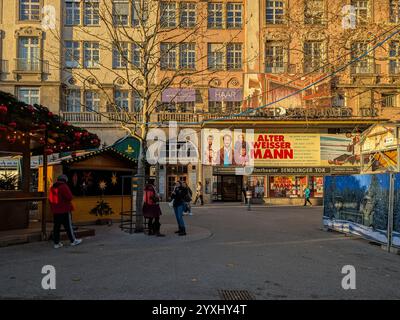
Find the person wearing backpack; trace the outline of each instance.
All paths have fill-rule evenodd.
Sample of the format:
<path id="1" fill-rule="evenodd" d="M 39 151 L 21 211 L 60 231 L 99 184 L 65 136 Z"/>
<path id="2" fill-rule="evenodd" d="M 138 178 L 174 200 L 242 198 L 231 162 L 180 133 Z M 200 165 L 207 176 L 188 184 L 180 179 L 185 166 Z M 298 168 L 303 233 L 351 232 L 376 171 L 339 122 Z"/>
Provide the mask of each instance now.
<path id="1" fill-rule="evenodd" d="M 67 183 L 69 178 L 65 175 L 61 175 L 50 189 L 49 194 L 49 201 L 52 213 L 53 213 L 54 221 L 53 233 L 54 247 L 56 249 L 63 247 L 63 245 L 60 241 L 60 229 L 62 224 L 66 232 L 71 243 L 71 246 L 75 246 L 80 244 L 82 240 L 75 237 L 72 226 L 71 212 L 74 210 L 72 203 L 73 196 L 69 187 Z"/>
<path id="2" fill-rule="evenodd" d="M 160 221 L 160 217 L 162 214 L 159 204 L 159 197 L 155 189 L 154 185 L 149 183 L 145 187 L 144 191 L 143 212 L 143 216 L 148 219 L 148 235 L 155 235 L 158 237 L 164 237 L 165 235 L 160 233 L 160 228 L 161 226 Z"/>
<path id="3" fill-rule="evenodd" d="M 185 206 L 185 199 L 187 199 L 187 195 L 188 191 L 187 188 L 184 188 L 181 181 L 177 181 L 174 190 L 171 195 L 171 197 L 173 200 L 173 206 L 178 226 L 178 231 L 174 232 L 176 233 L 180 236 L 185 236 L 186 232 L 185 223 L 183 218 L 183 214 Z"/>

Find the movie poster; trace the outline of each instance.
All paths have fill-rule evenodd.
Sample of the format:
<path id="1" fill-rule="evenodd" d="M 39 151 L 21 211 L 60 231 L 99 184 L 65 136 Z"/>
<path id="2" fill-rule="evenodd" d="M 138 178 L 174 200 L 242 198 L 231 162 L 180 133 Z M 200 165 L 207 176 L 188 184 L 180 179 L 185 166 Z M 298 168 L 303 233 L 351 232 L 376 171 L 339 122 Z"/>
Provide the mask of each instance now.
<path id="1" fill-rule="evenodd" d="M 360 148 L 359 144 L 360 140 L 360 135 L 332 135 L 320 135 L 321 157 L 321 166 L 360 166 Z"/>

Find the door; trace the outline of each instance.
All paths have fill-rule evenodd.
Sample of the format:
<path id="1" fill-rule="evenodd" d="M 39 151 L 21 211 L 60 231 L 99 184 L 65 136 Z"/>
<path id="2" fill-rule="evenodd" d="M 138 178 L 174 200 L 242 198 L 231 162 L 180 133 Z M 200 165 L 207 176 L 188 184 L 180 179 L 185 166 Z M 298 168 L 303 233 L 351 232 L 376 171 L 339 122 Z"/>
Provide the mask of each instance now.
<path id="1" fill-rule="evenodd" d="M 222 176 L 222 181 L 221 185 L 222 189 L 222 200 L 225 201 L 241 201 L 241 197 L 242 177 L 240 176 Z"/>

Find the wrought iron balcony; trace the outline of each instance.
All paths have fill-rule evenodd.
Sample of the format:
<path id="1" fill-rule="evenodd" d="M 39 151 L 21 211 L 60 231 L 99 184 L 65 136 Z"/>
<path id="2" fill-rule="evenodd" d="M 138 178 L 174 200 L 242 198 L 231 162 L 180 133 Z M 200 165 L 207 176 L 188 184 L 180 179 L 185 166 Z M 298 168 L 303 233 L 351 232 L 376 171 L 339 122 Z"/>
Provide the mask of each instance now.
<path id="1" fill-rule="evenodd" d="M 363 61 L 362 61 L 352 64 L 350 70 L 352 75 L 377 75 L 381 74 L 381 66 L 377 64 Z"/>
<path id="2" fill-rule="evenodd" d="M 49 66 L 48 61 L 41 60 L 39 59 L 34 59 L 19 58 L 15 59 L 15 65 L 14 72 L 23 73 L 48 73 L 49 71 Z"/>

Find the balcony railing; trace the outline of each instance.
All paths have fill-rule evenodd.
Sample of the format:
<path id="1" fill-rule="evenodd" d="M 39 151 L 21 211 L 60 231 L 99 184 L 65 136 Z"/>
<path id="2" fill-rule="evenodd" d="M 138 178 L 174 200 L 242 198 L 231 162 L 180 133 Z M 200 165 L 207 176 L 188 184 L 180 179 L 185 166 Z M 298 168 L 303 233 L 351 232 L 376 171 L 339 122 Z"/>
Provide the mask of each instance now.
<path id="1" fill-rule="evenodd" d="M 395 75 L 400 76 L 400 63 L 396 61 L 393 61 L 389 62 L 389 75 L 393 76 Z"/>
<path id="2" fill-rule="evenodd" d="M 272 62 L 274 63 L 266 63 L 265 70 L 266 73 L 278 74 L 287 73 L 296 73 L 296 65 L 294 64 L 282 63 L 276 62 Z"/>
<path id="3" fill-rule="evenodd" d="M 165 122 L 170 121 L 183 122 L 190 123 L 195 122 L 199 122 L 199 115 L 194 113 L 158 113 L 157 116 L 157 122 Z"/>
<path id="4" fill-rule="evenodd" d="M 0 60 L 0 73 L 5 74 L 3 73 L 8 73 L 8 60 Z"/>
<path id="5" fill-rule="evenodd" d="M 101 115 L 97 113 L 93 112 L 63 112 L 62 114 L 62 118 L 66 121 L 73 123 L 94 123 L 101 122 Z"/>
<path id="6" fill-rule="evenodd" d="M 354 64 L 350 68 L 352 76 L 353 75 L 377 75 L 381 74 L 381 70 L 380 65 L 373 63 L 359 62 Z"/>
<path id="7" fill-rule="evenodd" d="M 397 95 L 389 95 L 391 96 L 387 96 L 382 99 L 382 106 L 384 107 L 393 108 L 397 106 Z"/>
<path id="8" fill-rule="evenodd" d="M 49 69 L 49 66 L 48 61 L 44 61 L 39 59 L 34 59 L 30 60 L 23 58 L 18 58 L 16 59 L 15 60 L 15 67 L 14 71 L 18 72 L 29 73 L 48 73 Z"/>
<path id="9" fill-rule="evenodd" d="M 61 116 L 65 122 L 66 121 L 73 123 L 87 123 L 85 124 L 93 123 L 91 124 L 100 123 L 116 123 L 120 122 L 129 123 L 134 123 L 138 121 L 141 121 L 142 117 L 140 114 L 139 116 L 135 113 L 130 113 L 106 112 L 102 113 L 90 112 L 73 112 L 63 111 Z"/>

